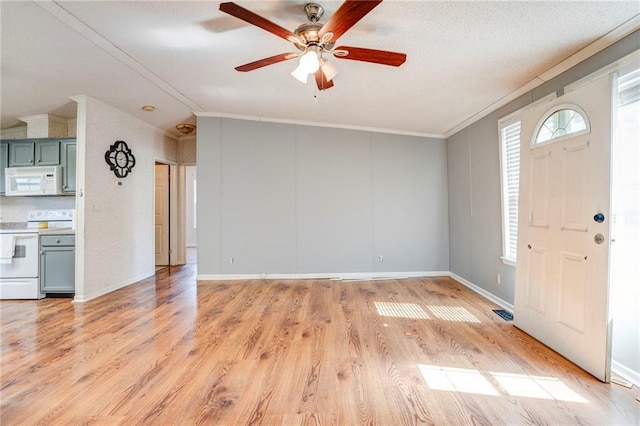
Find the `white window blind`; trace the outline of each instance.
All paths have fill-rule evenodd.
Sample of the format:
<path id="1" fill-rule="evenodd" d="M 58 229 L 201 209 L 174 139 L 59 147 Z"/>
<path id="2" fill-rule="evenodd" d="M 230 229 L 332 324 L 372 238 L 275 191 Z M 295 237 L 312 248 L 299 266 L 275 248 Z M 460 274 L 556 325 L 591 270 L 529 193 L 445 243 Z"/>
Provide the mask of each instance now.
<path id="1" fill-rule="evenodd" d="M 517 245 L 518 205 L 519 181 L 520 155 L 521 121 L 518 120 L 500 124 L 500 135 L 502 166 L 501 175 L 502 179 L 503 213 L 503 257 L 507 260 L 516 261 Z"/>

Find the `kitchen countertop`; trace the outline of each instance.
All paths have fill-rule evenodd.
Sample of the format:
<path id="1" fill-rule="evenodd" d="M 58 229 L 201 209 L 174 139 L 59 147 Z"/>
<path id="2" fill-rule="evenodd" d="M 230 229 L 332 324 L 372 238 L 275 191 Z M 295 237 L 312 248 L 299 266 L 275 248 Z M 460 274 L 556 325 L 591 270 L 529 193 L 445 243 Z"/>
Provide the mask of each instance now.
<path id="1" fill-rule="evenodd" d="M 27 222 L 2 222 L 0 225 L 0 234 L 25 234 L 29 233 L 32 234 L 37 233 L 37 229 L 31 229 L 27 228 Z"/>
<path id="2" fill-rule="evenodd" d="M 0 230 L 8 230 L 23 229 L 27 228 L 27 222 L 0 222 Z"/>

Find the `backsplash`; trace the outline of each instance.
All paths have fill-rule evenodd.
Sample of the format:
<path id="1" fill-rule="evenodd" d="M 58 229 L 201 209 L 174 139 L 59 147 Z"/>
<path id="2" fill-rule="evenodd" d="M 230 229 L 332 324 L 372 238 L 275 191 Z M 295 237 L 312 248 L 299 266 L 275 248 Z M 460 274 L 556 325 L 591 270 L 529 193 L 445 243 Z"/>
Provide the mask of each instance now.
<path id="1" fill-rule="evenodd" d="M 26 221 L 29 210 L 48 210 L 71 209 L 75 209 L 76 204 L 75 200 L 75 196 L 27 197 L 14 197 L 0 196 L 0 222 L 22 222 Z"/>

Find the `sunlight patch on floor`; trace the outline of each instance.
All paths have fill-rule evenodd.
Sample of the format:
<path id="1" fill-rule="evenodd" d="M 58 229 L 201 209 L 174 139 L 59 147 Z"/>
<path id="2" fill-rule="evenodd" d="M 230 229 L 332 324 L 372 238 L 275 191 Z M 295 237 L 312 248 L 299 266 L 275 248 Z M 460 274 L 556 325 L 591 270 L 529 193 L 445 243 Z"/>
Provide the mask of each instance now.
<path id="1" fill-rule="evenodd" d="M 436 318 L 448 321 L 466 322 L 481 323 L 474 315 L 472 315 L 469 311 L 462 307 L 442 306 L 426 306 Z"/>
<path id="2" fill-rule="evenodd" d="M 479 370 L 418 364 L 419 370 L 429 388 L 435 390 L 468 393 L 495 396 L 500 396 L 500 393 L 489 378 L 494 379 L 505 392 L 512 396 L 583 403 L 589 402 L 571 389 L 560 380 L 552 377 L 545 377 L 506 373 L 493 372 L 483 373 Z"/>
<path id="3" fill-rule="evenodd" d="M 517 396 L 530 397 L 534 398 L 586 403 L 586 400 L 558 379 L 550 377 L 542 377 L 516 374 L 502 373 L 496 373 L 492 372 L 491 374 L 510 395 Z"/>
<path id="4" fill-rule="evenodd" d="M 454 368 L 424 365 L 417 365 L 429 388 L 436 390 L 460 392 L 486 395 L 499 396 L 498 392 L 484 376 L 479 371 L 459 368 Z"/>
<path id="5" fill-rule="evenodd" d="M 373 302 L 379 315 L 388 317 L 392 317 L 416 319 L 430 319 L 427 314 L 419 305 L 410 303 L 401 303 L 379 302 Z"/>
<path id="6" fill-rule="evenodd" d="M 466 309 L 462 307 L 450 306 L 426 306 L 433 316 L 431 316 L 419 305 L 412 303 L 375 302 L 374 302 L 377 312 L 381 316 L 414 319 L 439 319 L 447 321 L 481 323 L 478 319 Z"/>

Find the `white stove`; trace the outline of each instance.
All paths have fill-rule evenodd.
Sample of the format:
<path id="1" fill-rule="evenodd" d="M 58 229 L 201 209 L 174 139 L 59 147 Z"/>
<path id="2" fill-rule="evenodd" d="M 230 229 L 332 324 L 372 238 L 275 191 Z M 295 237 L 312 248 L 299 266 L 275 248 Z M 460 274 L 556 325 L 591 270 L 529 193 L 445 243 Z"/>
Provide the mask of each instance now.
<path id="1" fill-rule="evenodd" d="M 34 210 L 29 212 L 27 222 L 4 224 L 0 230 L 0 299 L 38 299 L 46 296 L 40 292 L 39 277 L 39 232 L 54 228 L 58 230 L 74 228 L 74 209 L 64 210 Z"/>
<path id="2" fill-rule="evenodd" d="M 33 210 L 28 213 L 27 229 L 38 229 L 61 228 L 74 228 L 75 223 L 74 220 L 74 216 L 75 210 L 71 209 L 65 209 L 61 210 Z"/>

